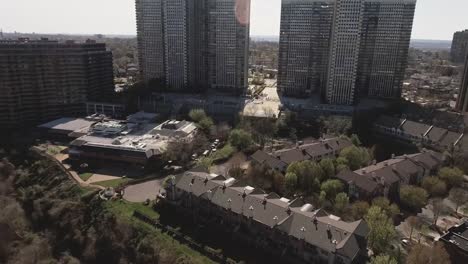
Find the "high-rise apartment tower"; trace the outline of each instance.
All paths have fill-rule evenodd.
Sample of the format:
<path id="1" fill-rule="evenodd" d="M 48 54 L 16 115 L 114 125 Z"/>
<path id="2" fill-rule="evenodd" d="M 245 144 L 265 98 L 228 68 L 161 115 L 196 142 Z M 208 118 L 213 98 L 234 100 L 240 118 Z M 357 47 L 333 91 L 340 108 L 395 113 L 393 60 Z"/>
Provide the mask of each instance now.
<path id="1" fill-rule="evenodd" d="M 353 105 L 362 97 L 385 98 L 400 98 L 402 86 L 406 65 L 416 0 L 283 0 L 282 7 L 278 86 L 281 92 L 287 96 L 318 96 L 324 103 L 342 105 Z"/>
<path id="2" fill-rule="evenodd" d="M 462 78 L 462 85 L 458 96 L 457 107 L 456 105 L 457 110 L 464 113 L 468 112 L 468 55 L 466 56 L 465 57 L 465 66 Z"/>
<path id="3" fill-rule="evenodd" d="M 453 62 L 459 63 L 463 63 L 465 60 L 466 56 L 468 52 L 468 30 L 463 30 L 465 31 L 459 31 L 455 33 L 454 34 L 451 49 L 451 58 Z"/>
<path id="4" fill-rule="evenodd" d="M 0 40 L 0 127 L 13 127 L 33 125 L 63 116 L 81 114 L 85 112 L 85 102 L 90 101 L 107 101 L 111 99 L 114 90 L 113 75 L 112 53 L 106 49 L 106 45 L 89 41 L 82 43 L 76 43 L 69 41 L 62 43 L 45 39 L 39 40 L 21 39 L 17 40 Z"/>
<path id="5" fill-rule="evenodd" d="M 158 80 L 164 83 L 167 91 L 174 92 L 197 92 L 210 89 L 239 95 L 248 86 L 248 63 L 250 0 L 136 0 L 137 26 L 138 36 L 139 58 L 142 78 L 147 82 Z"/>

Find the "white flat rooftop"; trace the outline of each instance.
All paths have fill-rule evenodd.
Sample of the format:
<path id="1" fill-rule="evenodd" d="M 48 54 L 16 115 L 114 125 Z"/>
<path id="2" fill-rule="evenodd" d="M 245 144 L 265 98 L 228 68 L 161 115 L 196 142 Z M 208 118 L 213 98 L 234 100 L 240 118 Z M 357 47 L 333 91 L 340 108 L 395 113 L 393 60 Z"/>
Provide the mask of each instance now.
<path id="1" fill-rule="evenodd" d="M 37 126 L 40 128 L 55 130 L 69 131 L 70 132 L 80 131 L 87 128 L 91 127 L 95 122 L 80 118 L 69 118 L 65 117 Z"/>

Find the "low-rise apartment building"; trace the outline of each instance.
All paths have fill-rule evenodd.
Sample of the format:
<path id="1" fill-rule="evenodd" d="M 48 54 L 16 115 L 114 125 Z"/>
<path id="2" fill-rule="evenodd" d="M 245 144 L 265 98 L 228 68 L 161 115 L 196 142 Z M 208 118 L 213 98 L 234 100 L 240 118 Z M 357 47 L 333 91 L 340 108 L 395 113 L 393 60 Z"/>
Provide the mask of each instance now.
<path id="1" fill-rule="evenodd" d="M 289 165 L 295 162 L 299 162 L 307 160 L 315 161 L 319 161 L 323 159 L 330 158 L 335 159 L 343 149 L 352 146 L 352 142 L 345 138 L 341 138 L 337 137 L 337 138 L 322 139 L 304 144 L 297 144 L 296 147 L 283 149 L 271 152 L 267 152 L 263 150 L 259 150 L 249 158 L 257 164 L 261 164 L 267 166 L 272 169 L 285 173 Z"/>
<path id="2" fill-rule="evenodd" d="M 419 145 L 436 150 L 441 152 L 446 151 L 452 152 L 456 151 L 465 152 L 468 150 L 468 137 L 461 132 L 456 132 L 446 129 L 402 118 L 398 118 L 386 116 L 382 116 L 374 123 L 373 130 L 377 135 L 384 135 L 403 143 Z"/>
<path id="3" fill-rule="evenodd" d="M 233 236 L 252 246 L 263 249 L 278 257 L 278 262 L 297 263 L 338 263 L 342 264 L 353 263 L 363 263 L 367 255 L 366 246 L 366 240 L 368 232 L 368 226 L 363 220 L 350 223 L 342 221 L 339 217 L 327 214 L 325 211 L 310 204 L 304 204 L 301 199 L 291 200 L 280 196 L 274 193 L 267 194 L 262 190 L 243 184 L 235 179 L 209 173 L 205 171 L 195 169 L 170 178 L 166 188 L 166 201 L 184 213 L 193 215 L 196 221 L 202 221 L 206 224 L 219 225 L 221 222 L 224 229 L 232 231 Z"/>
<path id="4" fill-rule="evenodd" d="M 400 187 L 406 185 L 413 185 L 421 183 L 422 179 L 429 176 L 434 175 L 444 162 L 442 154 L 431 151 L 423 151 L 422 153 L 393 157 L 391 159 L 378 163 L 375 162 L 370 166 L 354 171 L 346 171 L 339 173 L 336 177 L 344 183 L 348 192 L 349 197 L 362 200 L 371 200 L 374 198 L 382 196 L 394 201 L 398 201 Z"/>

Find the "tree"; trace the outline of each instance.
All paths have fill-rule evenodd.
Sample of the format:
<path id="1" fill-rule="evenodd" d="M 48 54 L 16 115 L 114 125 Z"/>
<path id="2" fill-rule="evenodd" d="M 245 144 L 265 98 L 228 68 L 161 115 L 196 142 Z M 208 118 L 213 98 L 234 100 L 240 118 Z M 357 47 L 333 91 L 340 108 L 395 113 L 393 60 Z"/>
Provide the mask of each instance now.
<path id="1" fill-rule="evenodd" d="M 347 134 L 352 127 L 352 123 L 350 118 L 344 117 L 333 116 L 327 118 L 321 117 L 322 128 L 322 132 L 325 134 L 329 134 L 340 135 Z"/>
<path id="2" fill-rule="evenodd" d="M 330 201 L 336 197 L 338 193 L 342 192 L 344 189 L 344 187 L 340 180 L 327 180 L 321 184 L 321 191 L 325 192 L 326 194 L 327 199 Z"/>
<path id="3" fill-rule="evenodd" d="M 422 208 L 427 204 L 428 196 L 427 192 L 423 189 L 419 187 L 409 185 L 407 186 L 403 186 L 400 190 L 400 198 L 402 203 L 410 209 L 418 211 Z"/>
<path id="4" fill-rule="evenodd" d="M 189 112 L 189 116 L 193 122 L 199 123 L 199 122 L 208 117 L 203 109 L 194 109 Z"/>
<path id="5" fill-rule="evenodd" d="M 372 257 L 370 264 L 398 264 L 397 260 L 396 260 L 392 257 L 388 255 L 379 255 L 373 258 Z"/>
<path id="6" fill-rule="evenodd" d="M 290 172 L 286 174 L 285 179 L 285 187 L 286 191 L 288 194 L 292 194 L 297 190 L 298 178 L 296 174 L 292 172 Z"/>
<path id="7" fill-rule="evenodd" d="M 454 187 L 459 186 L 463 183 L 463 171 L 457 168 L 453 168 L 445 167 L 440 170 L 438 175 L 440 179 L 442 179 L 447 185 L 449 189 Z"/>
<path id="8" fill-rule="evenodd" d="M 421 225 L 421 221 L 419 217 L 415 216 L 411 216 L 407 219 L 407 223 L 410 228 L 410 238 L 409 236 L 410 241 L 412 241 L 412 237 L 413 235 L 414 229 L 418 229 Z"/>
<path id="9" fill-rule="evenodd" d="M 368 203 L 364 201 L 357 201 L 351 205 L 351 214 L 354 220 L 358 220 L 363 219 L 366 214 L 367 214 L 370 207 L 369 203 Z"/>
<path id="10" fill-rule="evenodd" d="M 209 135 L 214 126 L 214 121 L 209 117 L 205 117 L 198 122 L 198 126 L 201 131 L 202 131 L 207 135 Z"/>
<path id="11" fill-rule="evenodd" d="M 462 189 L 458 188 L 453 188 L 450 192 L 449 196 L 449 200 L 455 203 L 456 207 L 455 212 L 458 213 L 459 207 L 464 204 L 468 203 L 468 192 Z"/>
<path id="12" fill-rule="evenodd" d="M 449 212 L 448 208 L 444 204 L 442 199 L 438 198 L 439 199 L 433 199 L 430 204 L 431 204 L 434 215 L 434 219 L 433 225 L 436 227 L 439 216 L 445 214 Z"/>
<path id="13" fill-rule="evenodd" d="M 400 211 L 399 207 L 395 204 L 391 204 L 389 200 L 387 198 L 383 197 L 376 197 L 372 202 L 372 206 L 377 206 L 381 208 L 387 215 L 389 218 L 393 219 L 396 215 L 400 213 Z"/>
<path id="14" fill-rule="evenodd" d="M 335 166 L 332 159 L 324 159 L 320 161 L 320 167 L 322 168 L 325 178 L 329 179 L 335 176 L 336 174 Z"/>
<path id="15" fill-rule="evenodd" d="M 230 144 L 235 147 L 242 151 L 244 151 L 250 148 L 253 144 L 253 140 L 250 134 L 245 131 L 241 129 L 235 129 L 230 133 L 229 140 Z"/>
<path id="16" fill-rule="evenodd" d="M 342 150 L 341 154 L 340 152 L 340 157 L 345 158 L 348 162 L 348 164 L 351 170 L 356 170 L 362 167 L 363 166 L 368 165 L 371 159 L 370 155 L 367 149 L 354 146 L 352 146 Z"/>
<path id="17" fill-rule="evenodd" d="M 451 263 L 449 255 L 441 243 L 436 243 L 434 247 L 429 247 L 419 244 L 413 247 L 409 253 L 406 263 L 409 264 L 449 264 Z"/>
<path id="18" fill-rule="evenodd" d="M 428 193 L 431 197 L 440 197 L 445 195 L 447 190 L 447 188 L 446 183 L 437 177 L 427 177 L 423 179 L 422 186 Z"/>
<path id="19" fill-rule="evenodd" d="M 339 173 L 345 171 L 350 171 L 349 162 L 346 158 L 342 157 L 338 157 L 335 161 L 336 167 L 335 165 L 336 171 L 336 173 Z"/>
<path id="20" fill-rule="evenodd" d="M 349 198 L 346 193 L 338 193 L 336 196 L 334 204 L 335 211 L 339 214 L 343 214 L 346 208 L 348 207 L 349 203 Z"/>
<path id="21" fill-rule="evenodd" d="M 362 144 L 358 136 L 359 135 L 353 134 L 352 134 L 350 139 L 353 144 L 354 145 L 358 147 L 362 145 Z"/>
<path id="22" fill-rule="evenodd" d="M 384 253 L 388 250 L 391 243 L 396 237 L 396 231 L 391 219 L 387 215 L 380 207 L 376 206 L 372 206 L 369 210 L 365 218 L 368 224 L 370 230 L 368 236 L 369 247 L 377 254 Z"/>
<path id="23" fill-rule="evenodd" d="M 287 170 L 288 174 L 290 172 L 297 174 L 299 185 L 303 187 L 303 189 L 310 193 L 315 193 L 319 191 L 320 185 L 320 180 L 323 176 L 323 171 L 317 163 L 310 161 L 304 161 L 300 162 L 295 162 L 290 165 Z"/>

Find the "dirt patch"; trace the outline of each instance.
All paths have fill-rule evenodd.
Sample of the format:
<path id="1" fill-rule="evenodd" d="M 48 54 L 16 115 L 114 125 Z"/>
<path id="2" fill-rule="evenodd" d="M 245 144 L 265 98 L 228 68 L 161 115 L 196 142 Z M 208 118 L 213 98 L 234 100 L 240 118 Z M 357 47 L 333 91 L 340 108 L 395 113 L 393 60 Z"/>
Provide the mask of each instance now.
<path id="1" fill-rule="evenodd" d="M 159 193 L 164 191 L 162 187 L 162 180 L 154 180 L 142 183 L 128 186 L 125 190 L 123 198 L 128 201 L 133 202 L 143 202 L 148 199 L 152 200 L 156 199 L 156 198 Z"/>

